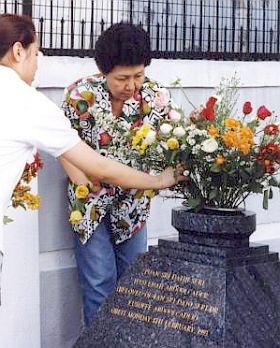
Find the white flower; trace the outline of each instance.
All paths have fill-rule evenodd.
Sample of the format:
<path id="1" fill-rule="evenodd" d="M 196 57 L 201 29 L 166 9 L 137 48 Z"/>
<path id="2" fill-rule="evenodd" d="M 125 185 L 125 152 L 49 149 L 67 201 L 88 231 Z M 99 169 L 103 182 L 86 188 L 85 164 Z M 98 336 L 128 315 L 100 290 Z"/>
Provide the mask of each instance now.
<path id="1" fill-rule="evenodd" d="M 150 130 L 146 136 L 145 139 L 146 144 L 151 145 L 156 139 L 156 132 L 154 130 Z"/>
<path id="2" fill-rule="evenodd" d="M 174 128 L 173 132 L 174 136 L 179 137 L 183 137 L 186 133 L 183 127 L 179 126 L 179 127 Z"/>
<path id="3" fill-rule="evenodd" d="M 182 144 L 180 147 L 181 150 L 185 150 L 187 148 L 186 144 Z"/>
<path id="4" fill-rule="evenodd" d="M 186 169 L 183 173 L 183 176 L 188 176 L 190 172 L 187 170 Z"/>
<path id="5" fill-rule="evenodd" d="M 195 138 L 194 140 L 192 137 L 188 137 L 187 140 L 188 143 L 190 143 L 188 144 L 192 146 L 196 144 Z"/>
<path id="6" fill-rule="evenodd" d="M 166 135 L 170 134 L 170 133 L 172 130 L 172 126 L 169 124 L 165 123 L 161 125 L 160 130 L 162 134 Z"/>
<path id="7" fill-rule="evenodd" d="M 192 147 L 192 154 L 196 155 L 197 154 L 198 154 L 201 148 L 201 147 L 199 144 Z"/>
<path id="8" fill-rule="evenodd" d="M 215 102 L 216 105 L 220 104 L 220 103 L 222 99 L 223 98 L 219 95 L 212 95 L 212 97 L 216 99 L 216 104 Z"/>
<path id="9" fill-rule="evenodd" d="M 204 140 L 201 144 L 201 147 L 202 151 L 209 153 L 211 153 L 217 150 L 218 149 L 218 145 L 217 141 L 213 138 L 212 138 Z"/>
<path id="10" fill-rule="evenodd" d="M 162 154 L 163 152 L 163 150 L 161 146 L 159 144 L 156 148 L 156 150 L 158 154 Z"/>
<path id="11" fill-rule="evenodd" d="M 172 109 L 172 111 L 171 109 L 168 115 L 171 120 L 175 122 L 178 122 L 181 118 L 181 114 L 177 111 Z"/>

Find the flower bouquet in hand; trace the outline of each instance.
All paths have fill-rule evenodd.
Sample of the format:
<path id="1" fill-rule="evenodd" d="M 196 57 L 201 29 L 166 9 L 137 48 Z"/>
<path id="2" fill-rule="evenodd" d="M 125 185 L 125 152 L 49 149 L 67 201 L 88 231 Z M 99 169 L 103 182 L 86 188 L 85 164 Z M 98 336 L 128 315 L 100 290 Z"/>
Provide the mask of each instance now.
<path id="1" fill-rule="evenodd" d="M 244 102 L 243 109 L 235 116 L 234 109 L 236 105 L 239 86 L 239 82 L 235 76 L 231 79 L 224 79 L 216 89 L 214 95 L 209 97 L 205 104 L 193 110 L 190 116 L 185 117 L 180 109 L 174 110 L 169 119 L 162 121 L 157 129 L 152 129 L 146 124 L 133 131 L 132 143 L 136 150 L 142 155 L 142 160 L 153 169 L 159 172 L 164 166 L 182 163 L 186 166 L 184 174 L 188 176 L 188 180 L 172 188 L 176 196 L 184 198 L 187 205 L 198 210 L 205 206 L 224 208 L 236 208 L 245 201 L 246 197 L 252 193 L 263 193 L 263 207 L 267 209 L 269 200 L 273 195 L 272 187 L 280 187 L 277 177 L 280 163 L 280 145 L 279 124 L 274 113 L 267 109 L 264 105 L 254 108 L 249 101 Z"/>
<path id="2" fill-rule="evenodd" d="M 43 168 L 43 164 L 40 157 L 38 153 L 36 153 L 32 162 L 30 163 L 26 163 L 23 173 L 21 178 L 14 189 L 11 199 L 12 203 L 11 205 L 15 208 L 20 207 L 26 210 L 29 209 L 34 210 L 39 209 L 41 201 L 39 195 L 34 195 L 31 191 L 30 183 L 32 179 L 37 177 L 38 171 Z M 4 216 L 4 224 L 14 221 L 7 216 Z"/>

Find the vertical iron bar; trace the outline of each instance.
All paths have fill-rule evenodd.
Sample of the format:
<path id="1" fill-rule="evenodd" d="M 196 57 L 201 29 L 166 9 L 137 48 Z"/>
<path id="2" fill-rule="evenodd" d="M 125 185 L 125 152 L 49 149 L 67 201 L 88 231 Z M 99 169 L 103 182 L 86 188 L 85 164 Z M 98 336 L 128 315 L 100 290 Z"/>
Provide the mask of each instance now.
<path id="1" fill-rule="evenodd" d="M 277 53 L 279 54 L 280 49 L 280 45 L 279 41 L 280 37 L 280 0 L 278 0 L 277 16 Z"/>
<path id="2" fill-rule="evenodd" d="M 64 45 L 64 25 L 65 21 L 63 17 L 61 20 L 61 33 L 60 38 L 61 36 L 60 45 L 61 49 L 63 49 Z"/>
<path id="3" fill-rule="evenodd" d="M 102 17 L 100 24 L 101 26 L 101 33 L 104 31 L 105 23 Z"/>
<path id="4" fill-rule="evenodd" d="M 39 33 L 38 37 L 39 35 L 39 41 L 40 47 L 43 47 L 43 28 L 44 20 L 42 16 L 39 20 L 40 26 Z"/>
<path id="5" fill-rule="evenodd" d="M 54 47 L 53 46 L 53 0 L 51 0 L 50 3 L 50 48 Z"/>
<path id="6" fill-rule="evenodd" d="M 195 25 L 192 25 L 191 30 L 191 51 L 194 52 L 195 46 Z"/>
<path id="7" fill-rule="evenodd" d="M 236 15 L 236 0 L 233 0 L 232 5 L 232 45 L 231 49 L 233 54 L 235 51 L 235 35 L 236 23 L 235 19 Z"/>
<path id="8" fill-rule="evenodd" d="M 22 0 L 22 13 L 25 15 L 32 17 L 32 0 Z M 17 8 L 16 2 L 15 5 Z"/>
<path id="9" fill-rule="evenodd" d="M 211 50 L 211 26 L 209 23 L 208 30 L 208 44 L 207 51 L 210 52 Z"/>
<path id="10" fill-rule="evenodd" d="M 114 10 L 114 2 L 115 1 L 111 0 L 111 25 L 113 25 L 114 21 L 114 16 L 113 18 Z"/>
<path id="11" fill-rule="evenodd" d="M 130 22 L 132 25 L 133 21 L 133 0 L 130 0 L 130 4 L 129 8 L 130 14 Z"/>
<path id="12" fill-rule="evenodd" d="M 169 2 L 170 1 L 166 0 L 166 23 L 165 27 L 166 43 L 166 51 L 168 51 L 168 46 L 169 30 L 168 22 L 169 12 Z"/>
<path id="13" fill-rule="evenodd" d="M 14 13 L 17 14 L 18 12 L 18 4 L 17 0 L 15 0 L 14 7 Z"/>
<path id="14" fill-rule="evenodd" d="M 270 32 L 270 36 L 269 49 L 270 55 L 273 51 L 273 30 L 271 27 Z"/>
<path id="15" fill-rule="evenodd" d="M 227 26 L 225 26 L 224 31 L 224 52 L 227 52 Z"/>
<path id="16" fill-rule="evenodd" d="M 174 27 L 174 32 L 175 30 L 174 35 L 174 52 L 177 52 L 177 28 L 178 30 L 177 20 Z"/>
<path id="17" fill-rule="evenodd" d="M 203 31 L 203 0 L 200 0 L 200 12 L 199 29 L 199 47 L 201 53 L 202 51 L 202 47 Z"/>
<path id="18" fill-rule="evenodd" d="M 247 44 L 247 53 L 250 53 L 251 49 L 250 51 L 250 39 L 251 27 L 250 29 L 251 25 L 251 1 L 249 0 L 247 0 L 247 34 L 246 32 L 247 36 L 246 38 Z"/>
<path id="19" fill-rule="evenodd" d="M 185 50 L 186 52 L 186 0 L 184 0 L 183 3 L 183 48 L 182 46 L 184 52 Z"/>
<path id="20" fill-rule="evenodd" d="M 147 21 L 147 31 L 150 36 L 151 26 L 151 0 L 148 0 Z"/>
<path id="21" fill-rule="evenodd" d="M 157 27 L 156 42 L 156 50 L 159 51 L 159 50 L 160 44 L 159 46 L 160 40 L 160 25 L 161 24 L 157 23 Z"/>
<path id="22" fill-rule="evenodd" d="M 240 43 L 239 52 L 242 53 L 243 49 L 243 40 L 244 30 L 242 25 L 240 28 Z"/>
<path id="23" fill-rule="evenodd" d="M 85 31 L 85 22 L 84 18 L 81 22 L 81 47 L 82 51 L 84 49 L 84 45 Z"/>
<path id="24" fill-rule="evenodd" d="M 263 30 L 262 36 L 263 40 L 262 41 L 262 52 L 265 53 L 266 36 L 265 34 L 266 25 L 265 20 L 266 22 L 266 8 L 265 10 L 266 3 L 267 2 L 263 1 L 263 21 L 262 32 Z"/>
<path id="25" fill-rule="evenodd" d="M 89 48 L 92 49 L 93 49 L 93 45 L 94 39 L 93 41 L 94 35 L 94 0 L 92 0 L 91 3 L 91 15 L 90 32 L 90 43 Z"/>
<path id="26" fill-rule="evenodd" d="M 70 18 L 71 24 L 70 22 L 71 28 L 71 49 L 75 48 L 74 47 L 74 2 L 75 1 L 71 0 L 70 14 Z"/>
<path id="27" fill-rule="evenodd" d="M 254 37 L 255 35 L 254 42 L 254 53 L 257 53 L 258 39 L 258 30 L 256 26 L 255 28 L 255 33 Z"/>
<path id="28" fill-rule="evenodd" d="M 217 0 L 216 3 L 216 52 L 220 51 L 219 50 L 219 0 Z"/>

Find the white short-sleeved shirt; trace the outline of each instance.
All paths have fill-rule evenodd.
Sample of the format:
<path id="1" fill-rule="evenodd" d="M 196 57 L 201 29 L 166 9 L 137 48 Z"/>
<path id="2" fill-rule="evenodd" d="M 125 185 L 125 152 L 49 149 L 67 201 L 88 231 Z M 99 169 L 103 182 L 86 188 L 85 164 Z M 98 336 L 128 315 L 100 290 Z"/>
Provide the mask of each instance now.
<path id="1" fill-rule="evenodd" d="M 64 116 L 63 111 L 41 93 L 29 86 L 22 80 L 14 70 L 0 65 L 0 99 L 1 103 L 0 108 L 0 251 L 3 251 L 3 216 L 12 194 L 14 188 L 20 178 L 26 163 L 35 148 L 43 150 L 56 158 L 73 147 L 81 141 L 76 131 L 72 129 L 69 120 Z"/>

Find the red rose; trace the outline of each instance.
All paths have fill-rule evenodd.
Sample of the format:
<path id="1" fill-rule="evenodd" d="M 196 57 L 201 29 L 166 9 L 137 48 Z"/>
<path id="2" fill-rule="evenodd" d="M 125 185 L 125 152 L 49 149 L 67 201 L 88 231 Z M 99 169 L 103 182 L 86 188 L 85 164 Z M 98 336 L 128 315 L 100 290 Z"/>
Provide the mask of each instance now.
<path id="1" fill-rule="evenodd" d="M 208 100 L 206 104 L 206 108 L 214 108 L 215 104 L 217 100 L 218 99 L 212 96 L 208 99 Z"/>
<path id="2" fill-rule="evenodd" d="M 259 119 L 260 118 L 262 120 L 263 120 L 268 117 L 272 115 L 271 111 L 270 111 L 263 105 L 259 107 L 257 111 L 257 115 Z"/>
<path id="3" fill-rule="evenodd" d="M 264 133 L 268 135 L 277 135 L 279 133 L 279 129 L 277 125 L 273 124 L 271 124 L 267 125 L 264 129 Z"/>
<path id="4" fill-rule="evenodd" d="M 210 107 L 206 107 L 208 108 L 204 108 L 201 113 L 203 117 L 207 120 L 211 121 L 215 120 L 215 115 L 214 108 Z"/>
<path id="5" fill-rule="evenodd" d="M 99 141 L 100 145 L 105 146 L 109 144 L 112 138 L 111 137 L 107 132 L 102 132 L 104 133 L 99 134 Z"/>
<path id="6" fill-rule="evenodd" d="M 246 115 L 251 113 L 253 109 L 251 104 L 252 103 L 248 101 L 244 103 L 243 108 L 243 113 Z"/>

